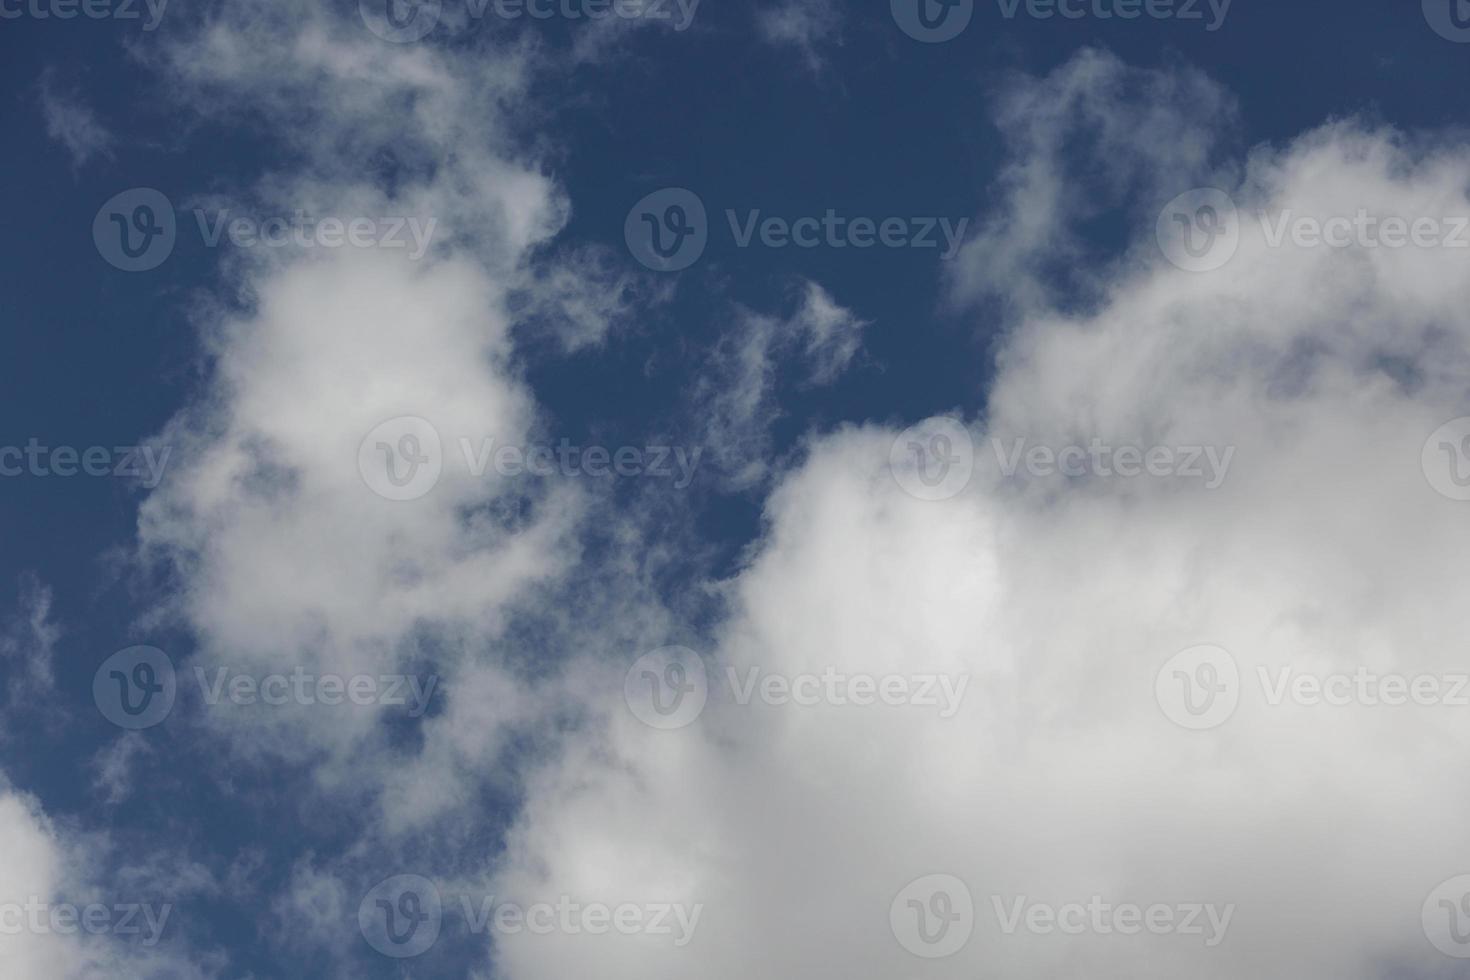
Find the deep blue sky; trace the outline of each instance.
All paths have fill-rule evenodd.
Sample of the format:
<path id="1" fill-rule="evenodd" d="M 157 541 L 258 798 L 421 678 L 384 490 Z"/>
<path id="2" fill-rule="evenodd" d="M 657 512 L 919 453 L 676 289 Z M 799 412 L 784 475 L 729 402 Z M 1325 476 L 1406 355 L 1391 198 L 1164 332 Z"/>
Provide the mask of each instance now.
<path id="1" fill-rule="evenodd" d="M 1223 29 L 1209 34 L 1197 23 L 1002 20 L 993 3 L 979 3 L 968 31 L 948 44 L 918 45 L 896 29 L 885 2 L 847 3 L 844 40 L 820 75 L 757 37 L 749 4 L 704 0 L 691 32 L 642 32 L 622 58 L 587 66 L 539 91 L 556 174 L 575 207 L 561 244 L 599 243 L 621 251 L 623 220 L 634 200 L 662 186 L 696 189 L 720 225 L 724 207 L 798 216 L 835 208 L 847 214 L 983 217 L 1002 155 L 987 103 L 997 81 L 1009 72 L 1046 73 L 1087 45 L 1108 49 L 1135 66 L 1184 62 L 1208 72 L 1239 99 L 1241 122 L 1228 147 L 1283 140 L 1337 115 L 1364 114 L 1405 128 L 1462 126 L 1469 120 L 1470 45 L 1451 44 L 1428 29 L 1417 0 L 1236 0 Z M 126 52 L 154 40 L 133 22 L 0 20 L 0 230 L 0 444 L 132 445 L 154 433 L 198 390 L 205 363 L 186 313 L 218 281 L 213 256 L 186 237 L 164 268 L 131 276 L 104 263 L 92 244 L 91 221 L 102 201 L 131 186 L 156 186 L 176 200 L 253 177 L 280 150 L 226 117 L 196 123 L 173 112 L 153 76 Z M 559 433 L 638 443 L 674 423 L 683 379 L 727 323 L 731 302 L 765 310 L 781 308 L 798 278 L 814 279 L 871 325 L 856 368 L 829 389 L 791 391 L 777 436 L 782 450 L 805 430 L 851 421 L 912 421 L 950 408 L 982 409 L 995 324 L 972 312 L 946 313 L 940 302 L 940 265 L 935 251 L 736 249 L 721 232 L 660 317 L 603 348 L 572 355 L 532 347 L 523 368 Z M 187 651 L 190 639 L 138 623 L 156 588 L 116 556 L 131 545 L 140 490 L 115 479 L 0 478 L 0 614 L 8 615 L 26 574 L 54 590 L 59 698 L 71 708 L 70 720 L 0 743 L 0 767 L 56 816 L 97 820 L 80 766 L 115 733 L 91 708 L 91 675 L 106 654 L 136 641 Z M 194 849 L 217 856 L 255 845 L 284 860 L 301 846 L 331 847 L 334 828 L 306 827 L 290 840 L 276 836 L 274 814 L 225 803 L 211 784 L 182 778 L 198 760 L 180 743 L 150 770 L 161 792 L 137 795 L 107 819 L 121 835 L 150 833 L 163 811 L 195 820 Z M 120 141 L 112 161 L 79 168 L 45 130 L 37 88 L 45 71 L 89 102 Z M 693 519 L 715 546 L 717 574 L 758 531 L 759 496 L 701 492 Z M 223 905 L 210 911 L 217 940 L 260 976 L 286 975 L 283 965 L 253 951 L 252 924 Z M 551 44 L 564 44 L 576 26 L 552 25 Z M 393 976 L 393 964 L 368 960 L 363 969 Z M 244 774 L 288 786 L 293 774 Z"/>

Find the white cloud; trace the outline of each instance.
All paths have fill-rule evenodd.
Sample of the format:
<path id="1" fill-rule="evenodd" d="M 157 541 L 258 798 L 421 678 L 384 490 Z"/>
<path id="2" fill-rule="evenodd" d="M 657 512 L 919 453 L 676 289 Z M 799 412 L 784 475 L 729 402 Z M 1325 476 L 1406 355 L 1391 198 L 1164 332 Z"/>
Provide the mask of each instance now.
<path id="1" fill-rule="evenodd" d="M 1237 111 L 1232 96 L 1198 72 L 1130 68 L 1108 52 L 1086 49 L 1043 78 L 1013 77 L 996 95 L 995 123 L 1012 154 L 998 177 L 994 213 L 948 265 L 950 299 L 961 306 L 985 297 L 999 296 L 1023 312 L 1074 290 L 1091 299 L 1105 286 L 1110 270 L 1100 268 L 1079 239 L 1078 230 L 1086 219 L 1112 211 L 1141 189 L 1176 184 L 1180 190 L 1232 179 L 1215 171 L 1218 145 L 1231 129 Z"/>
<path id="2" fill-rule="evenodd" d="M 785 318 L 737 308 L 734 326 L 723 336 L 695 390 L 695 416 L 703 420 L 703 443 L 721 467 L 731 487 L 748 487 L 763 481 L 769 472 L 771 451 L 770 426 L 781 414 L 778 398 L 778 369 L 784 364 L 804 369 L 807 384 L 829 384 L 846 369 L 860 347 L 865 322 L 837 303 L 819 284 L 806 280 L 801 286 L 795 311 Z"/>
<path id="3" fill-rule="evenodd" d="M 977 469 L 966 493 L 937 503 L 906 494 L 887 471 L 895 431 L 870 426 L 815 440 L 807 463 L 780 483 L 767 504 L 768 535 L 733 585 L 734 611 L 708 661 L 775 672 L 964 673 L 974 681 L 955 718 L 911 707 L 729 705 L 715 699 L 692 727 L 666 733 L 643 726 L 621 705 L 621 667 L 605 664 L 605 711 L 534 781 L 497 885 L 506 892 L 705 903 L 697 939 L 681 951 L 647 936 L 503 937 L 498 963 L 509 978 L 809 976 L 1058 977 L 1086 962 L 1089 976 L 1267 978 L 1439 975 L 1454 966 L 1425 939 L 1420 907 L 1437 883 L 1470 868 L 1470 841 L 1458 824 L 1470 797 L 1461 762 L 1470 739 L 1462 708 L 1268 705 L 1256 671 L 1463 673 L 1463 641 L 1453 613 L 1467 587 L 1465 504 L 1437 495 L 1420 469 L 1420 447 L 1439 423 L 1466 412 L 1470 288 L 1455 250 L 1272 248 L 1250 233 L 1223 270 L 1192 275 L 1165 264 L 1141 222 L 1138 248 L 1101 279 L 1093 312 L 1063 316 L 1031 260 L 1072 239 L 1062 221 L 1088 216 L 1059 205 L 1058 145 L 1051 136 L 1022 143 L 1009 199 L 995 228 L 1019 229 L 1022 320 L 1004 346 L 985 418 L 972 423 Z M 1285 208 L 1311 214 L 1466 215 L 1470 148 L 1341 122 L 1252 154 L 1230 188 L 1244 213 Z M 1097 437 L 1118 444 L 1235 446 L 1234 466 L 1219 489 L 1157 477 L 1004 477 L 991 438 L 1059 447 Z M 1234 904 L 1226 939 L 1212 948 L 1192 936 L 1003 933 L 991 901 L 1087 902 L 1096 895 L 1109 902 Z M 1236 716 L 1214 731 L 1185 731 L 1154 702 L 1155 674 L 1175 652 L 1204 642 L 1231 650 L 1246 681 Z M 941 871 L 967 881 L 977 906 L 971 941 L 951 959 L 920 962 L 889 931 L 890 902 L 910 880 Z M 1198 169 L 1207 135 L 1164 125 L 1178 114 L 1125 112 L 1137 150 L 1100 159 L 1161 208 Z M 1228 101 L 1196 78 L 1154 75 L 1144 91 L 1195 91 L 1206 107 Z M 1060 77 L 1120 77 L 1087 54 Z"/>

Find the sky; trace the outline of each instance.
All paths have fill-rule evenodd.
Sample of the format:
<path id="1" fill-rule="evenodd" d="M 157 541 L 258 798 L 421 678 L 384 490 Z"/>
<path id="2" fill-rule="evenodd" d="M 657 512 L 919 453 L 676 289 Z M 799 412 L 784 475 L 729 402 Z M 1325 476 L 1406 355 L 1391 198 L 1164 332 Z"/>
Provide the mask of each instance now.
<path id="1" fill-rule="evenodd" d="M 1470 3 L 1218 0 L 0 0 L 0 715 L 0 976 L 7 978 L 854 978 L 1250 977 L 1427 980 L 1466 976 L 1470 959 L 1470 670 L 1459 612 L 1470 577 L 1470 114 Z"/>

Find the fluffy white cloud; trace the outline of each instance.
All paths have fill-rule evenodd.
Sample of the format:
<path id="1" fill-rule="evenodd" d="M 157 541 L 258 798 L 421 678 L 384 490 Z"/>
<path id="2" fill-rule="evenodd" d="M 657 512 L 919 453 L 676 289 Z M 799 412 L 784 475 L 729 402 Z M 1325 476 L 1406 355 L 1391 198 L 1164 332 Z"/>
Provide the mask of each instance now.
<path id="1" fill-rule="evenodd" d="M 1081 96 L 1080 79 L 1119 79 L 1122 69 L 1086 54 L 1053 80 L 1087 106 L 1083 126 L 1136 144 L 1117 165 L 1143 207 L 1136 250 L 1095 273 L 1098 300 L 1080 315 L 1031 273 L 1033 259 L 1074 241 L 1055 168 L 1069 124 L 1020 145 L 1010 200 L 969 258 L 994 253 L 1013 234 L 1021 320 L 1004 345 L 985 417 L 970 424 L 976 466 L 966 491 L 945 501 L 920 500 L 900 487 L 888 467 L 896 432 L 870 426 L 815 439 L 808 459 L 768 499 L 769 533 L 732 587 L 733 610 L 706 662 L 744 672 L 969 676 L 970 688 L 957 715 L 917 706 L 735 704 L 717 694 L 692 726 L 667 732 L 644 726 L 622 706 L 622 671 L 603 664 L 606 711 L 534 781 L 498 882 L 505 893 L 704 905 L 695 940 L 681 949 L 656 936 L 501 937 L 498 959 L 506 977 L 934 976 L 1256 977 L 1446 975 L 1454 966 L 1427 937 L 1420 911 L 1439 882 L 1470 870 L 1470 839 L 1459 825 L 1470 795 L 1461 762 L 1470 739 L 1464 706 L 1270 703 L 1281 674 L 1463 675 L 1457 597 L 1467 589 L 1465 504 L 1436 493 L 1421 466 L 1421 447 L 1440 423 L 1466 413 L 1470 296 L 1463 250 L 1271 246 L 1253 214 L 1443 216 L 1469 214 L 1470 148 L 1343 121 L 1251 154 L 1228 184 L 1244 220 L 1237 254 L 1214 273 L 1186 273 L 1163 261 L 1153 240 L 1157 211 L 1201 173 L 1206 134 L 1197 124 L 1172 133 L 1179 108 L 1139 110 L 1127 85 Z M 1017 902 L 1087 905 L 1096 895 L 1106 904 L 1232 907 L 1221 942 L 1202 936 L 1004 931 Z M 1210 447 L 1235 453 L 1218 488 L 1185 474 L 1123 477 L 1094 468 L 1071 476 L 1003 465 L 1017 438 L 1055 452 L 1096 439 L 1113 446 Z M 946 960 L 916 960 L 890 929 L 890 905 L 910 881 L 940 872 L 965 881 L 976 906 L 969 943 Z M 1223 646 L 1239 665 L 1238 708 L 1223 725 L 1198 732 L 1173 723 L 1154 693 L 1158 674 L 1174 654 L 1202 643 Z M 1196 77 L 1155 75 L 1143 87 L 1218 108 L 1229 99 Z M 1429 902 L 1430 930 L 1446 928 L 1451 911 Z M 1052 91 L 1044 85 L 1011 101 L 1039 107 Z"/>

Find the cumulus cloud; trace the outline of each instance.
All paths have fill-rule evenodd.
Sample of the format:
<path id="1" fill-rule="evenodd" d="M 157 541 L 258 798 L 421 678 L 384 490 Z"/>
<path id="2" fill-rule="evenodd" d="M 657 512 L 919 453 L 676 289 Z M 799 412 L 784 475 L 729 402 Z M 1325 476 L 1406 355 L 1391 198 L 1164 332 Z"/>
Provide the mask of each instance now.
<path id="1" fill-rule="evenodd" d="M 1465 216 L 1470 147 L 1345 120 L 1253 152 L 1228 171 L 1206 165 L 1213 111 L 1186 117 L 1138 93 L 1188 93 L 1192 106 L 1228 107 L 1228 95 L 1192 73 L 1138 75 L 1088 53 L 1055 76 L 1071 95 L 1055 113 L 1043 109 L 1044 89 L 1010 94 L 1049 118 L 1026 128 L 995 223 L 972 252 L 960 290 L 1002 285 L 979 264 L 1013 233 L 1018 324 L 1006 340 L 985 414 L 967 423 L 975 468 L 963 493 L 935 501 L 894 477 L 894 430 L 868 424 L 813 439 L 806 463 L 780 481 L 766 506 L 767 535 L 730 587 L 732 613 L 703 654 L 713 677 L 816 674 L 970 677 L 968 695 L 952 718 L 920 705 L 738 704 L 715 683 L 705 712 L 687 728 L 655 730 L 623 705 L 621 665 L 602 664 L 604 709 L 532 783 L 497 882 L 504 891 L 704 904 L 698 935 L 682 949 L 650 936 L 502 937 L 497 960 L 507 977 L 811 976 L 1056 977 L 1084 968 L 1091 977 L 1445 976 L 1453 964 L 1429 942 L 1436 885 L 1470 867 L 1470 841 L 1459 826 L 1470 788 L 1459 775 L 1470 733 L 1457 706 L 1270 703 L 1280 672 L 1453 677 L 1464 669 L 1454 616 L 1470 534 L 1460 503 L 1436 492 L 1421 465 L 1421 448 L 1438 425 L 1466 411 L 1470 287 L 1455 249 L 1272 246 L 1253 215 Z M 1060 142 L 1080 128 L 1117 206 L 1135 208 L 1135 245 L 1097 281 L 1087 311 L 1075 312 L 1073 287 L 1037 270 L 1079 240 L 1062 175 Z M 1237 254 L 1213 272 L 1184 272 L 1158 254 L 1153 217 L 1202 173 L 1231 193 L 1241 212 Z M 1017 439 L 1052 451 L 1092 444 L 1233 449 L 1233 465 L 1213 490 L 1188 474 L 1124 477 L 1094 466 L 1072 473 L 1006 462 Z M 1223 934 L 1126 935 L 1005 927 L 1017 906 L 1086 904 L 1230 908 Z M 1191 731 L 1172 720 L 1155 685 L 1172 656 L 1203 643 L 1223 647 L 1239 667 L 1238 709 L 1219 726 Z M 975 903 L 967 942 L 947 959 L 917 960 L 895 934 L 909 882 L 938 872 L 964 881 Z M 956 907 L 919 903 L 935 917 Z"/>

